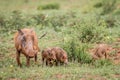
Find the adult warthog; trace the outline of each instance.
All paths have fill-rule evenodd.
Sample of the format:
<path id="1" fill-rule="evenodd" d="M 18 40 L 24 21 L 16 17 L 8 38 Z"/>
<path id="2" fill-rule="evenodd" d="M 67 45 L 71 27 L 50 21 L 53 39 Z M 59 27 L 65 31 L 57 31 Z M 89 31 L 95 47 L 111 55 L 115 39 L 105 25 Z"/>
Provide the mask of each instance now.
<path id="1" fill-rule="evenodd" d="M 20 55 L 21 53 L 25 55 L 26 57 L 26 65 L 29 66 L 30 62 L 30 58 L 35 58 L 35 62 L 37 62 L 37 53 L 40 51 L 38 45 L 38 41 L 35 31 L 31 29 L 27 29 L 26 28 L 22 29 L 18 29 L 18 33 L 17 31 L 14 37 L 14 41 L 16 50 L 16 58 L 18 66 L 20 66 L 21 68 Z"/>

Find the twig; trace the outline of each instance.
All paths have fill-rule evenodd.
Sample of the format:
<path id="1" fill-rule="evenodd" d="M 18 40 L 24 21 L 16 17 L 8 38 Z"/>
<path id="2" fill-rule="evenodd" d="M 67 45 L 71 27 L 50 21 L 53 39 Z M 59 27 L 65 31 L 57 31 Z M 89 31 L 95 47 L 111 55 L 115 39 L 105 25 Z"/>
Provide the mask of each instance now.
<path id="1" fill-rule="evenodd" d="M 45 33 L 40 37 L 38 38 L 40 39 L 46 36 L 47 32 Z"/>

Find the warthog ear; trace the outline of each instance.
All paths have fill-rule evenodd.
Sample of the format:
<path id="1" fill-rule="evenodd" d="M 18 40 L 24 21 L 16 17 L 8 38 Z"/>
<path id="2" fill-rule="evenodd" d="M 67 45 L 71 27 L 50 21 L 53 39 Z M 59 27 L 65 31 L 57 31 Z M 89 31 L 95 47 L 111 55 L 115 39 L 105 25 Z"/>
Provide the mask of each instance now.
<path id="1" fill-rule="evenodd" d="M 21 29 L 18 29 L 18 31 L 22 36 L 24 34 Z"/>

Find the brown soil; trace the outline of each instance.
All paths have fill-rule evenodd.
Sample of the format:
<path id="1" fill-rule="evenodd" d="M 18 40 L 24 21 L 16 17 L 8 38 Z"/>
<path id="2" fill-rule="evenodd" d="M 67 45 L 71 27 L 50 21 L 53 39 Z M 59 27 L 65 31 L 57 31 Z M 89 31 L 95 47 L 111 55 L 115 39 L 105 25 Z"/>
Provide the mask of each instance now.
<path id="1" fill-rule="evenodd" d="M 7 80 L 20 80 L 22 79 L 14 78 L 10 78 L 10 79 Z"/>
<path id="2" fill-rule="evenodd" d="M 15 58 L 16 58 L 16 54 L 14 53 L 13 53 L 9 55 L 10 57 Z"/>
<path id="3" fill-rule="evenodd" d="M 120 74 L 113 74 L 112 77 L 117 78 L 119 78 L 120 80 Z"/>
<path id="4" fill-rule="evenodd" d="M 107 79 L 99 75 L 94 75 L 88 74 L 84 74 L 83 78 L 79 79 L 82 80 L 107 80 Z"/>
<path id="5" fill-rule="evenodd" d="M 62 79 L 67 78 L 71 76 L 71 74 L 56 74 L 51 76 L 53 79 L 54 77 L 58 79 Z"/>

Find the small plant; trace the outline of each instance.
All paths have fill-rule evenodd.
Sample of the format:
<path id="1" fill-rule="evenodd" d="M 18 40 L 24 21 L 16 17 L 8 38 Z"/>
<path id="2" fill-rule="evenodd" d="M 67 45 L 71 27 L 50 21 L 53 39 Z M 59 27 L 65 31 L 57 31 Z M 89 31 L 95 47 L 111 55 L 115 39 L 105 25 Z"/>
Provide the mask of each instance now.
<path id="1" fill-rule="evenodd" d="M 112 62 L 110 60 L 106 59 L 99 59 L 101 60 L 97 60 L 93 63 L 95 67 L 102 67 L 112 65 Z"/>
<path id="2" fill-rule="evenodd" d="M 0 26 L 4 26 L 5 22 L 5 16 L 1 14 L 0 15 Z"/>
<path id="3" fill-rule="evenodd" d="M 101 15 L 104 15 L 109 13 L 115 10 L 116 6 L 116 0 L 103 0 L 102 3 L 103 1 L 103 5 L 102 10 L 103 8 Z"/>
<path id="4" fill-rule="evenodd" d="M 92 58 L 89 54 L 88 52 L 87 54 L 87 50 L 88 46 L 89 45 L 83 44 L 78 48 L 77 59 L 78 57 L 78 62 L 85 63 L 91 63 L 92 62 Z"/>
<path id="5" fill-rule="evenodd" d="M 115 18 L 112 16 L 108 16 L 105 21 L 107 25 L 107 27 L 114 27 L 114 26 L 116 22 Z"/>
<path id="6" fill-rule="evenodd" d="M 32 18 L 37 22 L 37 26 L 39 24 L 43 24 L 45 20 L 46 16 L 45 14 L 36 14 L 38 15 L 33 15 Z"/>
<path id="7" fill-rule="evenodd" d="M 116 9 L 114 13 L 115 15 L 119 15 L 120 13 L 120 9 L 118 9 L 120 8 Z"/>
<path id="8" fill-rule="evenodd" d="M 50 3 L 52 4 L 41 5 L 36 9 L 41 10 L 54 9 L 59 9 L 60 7 L 61 6 L 57 3 Z"/>
<path id="9" fill-rule="evenodd" d="M 103 6 L 102 2 L 99 2 L 94 5 L 95 8 L 99 8 Z"/>

